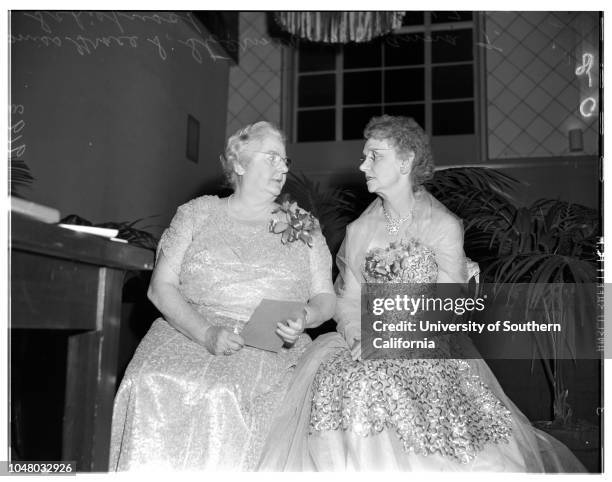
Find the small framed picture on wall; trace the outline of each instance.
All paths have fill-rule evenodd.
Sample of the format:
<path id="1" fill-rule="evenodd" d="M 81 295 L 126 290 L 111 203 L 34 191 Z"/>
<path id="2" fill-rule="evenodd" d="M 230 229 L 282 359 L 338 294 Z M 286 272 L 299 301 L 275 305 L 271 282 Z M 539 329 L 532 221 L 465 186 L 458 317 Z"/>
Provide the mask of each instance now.
<path id="1" fill-rule="evenodd" d="M 198 163 L 199 157 L 199 148 L 200 126 L 200 122 L 196 118 L 189 114 L 188 113 L 187 126 L 187 131 L 186 154 L 187 158 L 195 163 Z"/>

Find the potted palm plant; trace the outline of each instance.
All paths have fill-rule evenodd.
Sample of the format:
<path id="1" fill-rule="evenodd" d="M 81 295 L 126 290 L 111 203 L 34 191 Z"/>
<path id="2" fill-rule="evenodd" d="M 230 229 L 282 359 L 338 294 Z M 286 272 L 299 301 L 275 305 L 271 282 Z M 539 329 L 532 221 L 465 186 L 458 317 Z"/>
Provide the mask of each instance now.
<path id="1" fill-rule="evenodd" d="M 545 321 L 562 320 L 565 329 L 560 332 L 549 332 L 547 338 L 535 337 L 535 346 L 552 390 L 552 421 L 555 426 L 569 425 L 573 413 L 568 402 L 568 388 L 563 375 L 563 364 L 561 360 L 573 354 L 573 336 L 575 328 L 584 327 L 586 320 L 577 315 L 577 309 L 592 301 L 575 298 L 588 292 L 581 290 L 572 291 L 573 297 L 568 297 L 568 291 L 574 283 L 596 283 L 598 262 L 597 245 L 599 238 L 599 225 L 597 212 L 587 207 L 558 200 L 540 200 L 527 207 L 518 208 L 509 203 L 500 207 L 498 198 L 491 204 L 485 198 L 481 208 L 481 215 L 471 218 L 467 224 L 467 230 L 478 233 L 471 238 L 475 246 L 493 248 L 493 257 L 483 261 L 486 266 L 484 279 L 497 285 L 513 283 L 528 283 L 525 302 L 526 312 L 539 309 Z"/>
<path id="2" fill-rule="evenodd" d="M 576 334 L 593 328 L 594 317 L 585 316 L 581 308 L 593 304 L 593 298 L 582 299 L 592 295 L 592 291 L 578 288 L 598 281 L 599 256 L 597 251 L 600 234 L 599 213 L 594 209 L 560 200 L 541 199 L 526 207 L 518 207 L 509 193 L 518 184 L 514 179 L 489 173 L 477 173 L 471 168 L 464 168 L 459 172 L 449 172 L 438 178 L 432 190 L 437 197 L 464 220 L 466 231 L 466 251 L 480 253 L 476 257 L 483 268 L 483 281 L 496 285 L 521 283 L 526 289 L 523 299 L 524 313 L 548 322 L 561 320 L 564 328 L 561 332 L 547 332 L 545 336 L 533 336 L 532 370 L 535 359 L 540 360 L 551 392 L 551 420 L 535 424 L 552 434 L 574 450 L 587 466 L 598 467 L 599 428 L 574 418 L 569 399 L 570 389 L 568 367 L 576 363 L 574 340 Z M 496 181 L 483 189 L 475 189 L 475 182 L 486 178 L 494 177 Z"/>
<path id="3" fill-rule="evenodd" d="M 288 176 L 284 191 L 303 208 L 311 212 L 318 220 L 332 255 L 336 254 L 344 237 L 346 225 L 359 215 L 355 194 L 347 189 L 339 187 L 324 187 L 318 182 L 314 181 L 304 174 L 291 171 Z"/>

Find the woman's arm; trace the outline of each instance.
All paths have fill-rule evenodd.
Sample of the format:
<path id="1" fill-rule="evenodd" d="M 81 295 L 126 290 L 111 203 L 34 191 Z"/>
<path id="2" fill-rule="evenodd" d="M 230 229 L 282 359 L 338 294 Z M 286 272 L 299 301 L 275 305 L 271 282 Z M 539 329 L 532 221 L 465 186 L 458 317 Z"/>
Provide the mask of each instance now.
<path id="1" fill-rule="evenodd" d="M 305 306 L 306 317 L 305 324 L 305 328 L 313 328 L 318 326 L 322 323 L 332 318 L 334 314 L 336 303 L 336 296 L 332 293 L 319 293 L 311 298 Z"/>
<path id="2" fill-rule="evenodd" d="M 223 354 L 228 348 L 235 352 L 241 349 L 244 343 L 241 337 L 224 328 L 213 326 L 202 317 L 197 311 L 192 308 L 179 291 L 179 278 L 162 252 L 158 257 L 147 294 L 151 301 L 162 314 L 165 320 L 173 327 L 193 341 L 205 347 L 210 353 L 218 355 Z"/>
<path id="3" fill-rule="evenodd" d="M 342 335 L 351 351 L 353 359 L 359 359 L 361 355 L 360 347 L 361 337 L 361 284 L 353 270 L 351 264 L 354 260 L 355 256 L 352 239 L 353 226 L 349 224 L 344 240 L 337 256 L 337 263 L 339 270 L 339 274 L 335 284 L 335 288 L 337 295 L 337 302 L 334 317 L 337 324 L 337 331 Z"/>
<path id="4" fill-rule="evenodd" d="M 166 257 L 162 253 L 158 258 L 152 276 L 147 295 L 149 299 L 161 313 L 166 321 L 172 326 L 189 338 L 201 344 L 204 344 L 205 338 L 205 332 L 210 325 L 185 301 L 178 288 L 179 284 L 178 276 L 171 268 Z"/>
<path id="5" fill-rule="evenodd" d="M 342 335 L 351 351 L 352 358 L 355 360 L 361 359 L 361 286 L 353 274 L 350 268 L 347 266 L 344 273 L 340 272 L 343 277 L 343 284 L 337 283 L 338 297 L 336 311 L 334 317 L 337 323 L 337 331 Z"/>
<path id="6" fill-rule="evenodd" d="M 313 328 L 333 317 L 336 301 L 331 278 L 331 254 L 319 227 L 313 235 L 313 244 L 308 251 L 310 270 L 310 298 L 307 303 L 293 314 L 285 323 L 278 323 L 277 334 L 289 345 L 295 343 L 305 328 Z"/>
<path id="7" fill-rule="evenodd" d="M 434 233 L 432 246 L 435 252 L 436 262 L 438 268 L 436 297 L 445 299 L 450 298 L 454 299 L 465 296 L 464 289 L 467 278 L 466 259 L 463 249 L 464 232 L 461 220 L 449 213 L 442 211 L 438 215 L 435 223 L 432 223 Z M 455 316 L 452 311 L 442 310 L 432 310 L 428 312 L 428 316 L 443 323 L 451 322 Z"/>
<path id="8" fill-rule="evenodd" d="M 434 248 L 438 270 L 437 283 L 454 283 L 459 284 L 467 282 L 467 265 L 465 254 L 463 249 L 464 241 L 464 235 L 462 222 L 453 215 L 446 213 L 440 215 L 435 225 L 436 233 L 435 237 Z"/>
<path id="9" fill-rule="evenodd" d="M 193 241 L 195 219 L 202 220 L 207 216 L 209 197 L 200 197 L 180 206 L 167 229 L 163 233 L 158 244 L 155 268 L 153 272 L 148 291 L 148 297 L 158 309 L 170 325 L 195 342 L 205 347 L 213 354 L 220 354 L 231 348 L 234 352 L 242 347 L 242 339 L 228 330 L 213 326 L 205 320 L 197 311 L 192 308 L 182 295 L 179 289 L 179 274 L 185 253 Z"/>
<path id="10" fill-rule="evenodd" d="M 295 343 L 305 328 L 313 328 L 332 318 L 336 303 L 336 298 L 334 294 L 330 293 L 321 293 L 312 297 L 307 303 L 288 318 L 285 323 L 278 323 L 276 332 L 288 346 Z"/>

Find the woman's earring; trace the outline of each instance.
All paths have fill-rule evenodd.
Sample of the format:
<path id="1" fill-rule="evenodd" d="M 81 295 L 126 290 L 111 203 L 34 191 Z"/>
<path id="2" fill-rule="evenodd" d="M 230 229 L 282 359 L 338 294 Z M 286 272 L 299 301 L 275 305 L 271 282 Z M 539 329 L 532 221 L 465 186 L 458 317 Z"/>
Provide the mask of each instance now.
<path id="1" fill-rule="evenodd" d="M 411 153 L 408 159 L 403 159 L 400 168 L 400 172 L 405 175 L 410 173 L 411 165 L 415 158 L 414 153 Z"/>

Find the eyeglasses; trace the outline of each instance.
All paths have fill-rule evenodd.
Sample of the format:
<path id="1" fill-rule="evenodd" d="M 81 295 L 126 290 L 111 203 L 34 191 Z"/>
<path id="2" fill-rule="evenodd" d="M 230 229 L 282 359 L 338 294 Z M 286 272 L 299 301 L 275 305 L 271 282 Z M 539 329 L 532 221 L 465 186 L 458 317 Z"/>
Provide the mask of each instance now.
<path id="1" fill-rule="evenodd" d="M 288 170 L 291 165 L 291 161 L 292 162 L 290 158 L 281 156 L 278 152 L 267 152 L 251 150 L 247 150 L 250 152 L 265 154 L 266 155 L 266 159 L 272 167 L 278 168 L 282 166 L 286 167 Z"/>
<path id="2" fill-rule="evenodd" d="M 387 149 L 379 148 L 375 149 L 370 149 L 366 155 L 359 158 L 360 164 L 364 163 L 365 161 L 370 160 L 374 163 L 381 157 L 377 155 L 378 150 L 379 151 L 390 151 L 394 149 Z"/>

